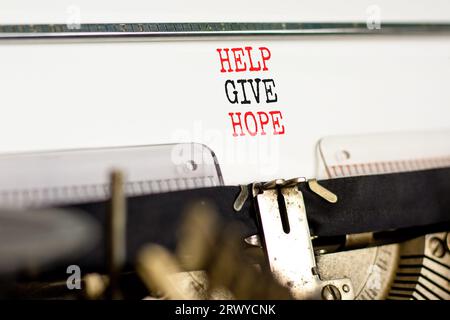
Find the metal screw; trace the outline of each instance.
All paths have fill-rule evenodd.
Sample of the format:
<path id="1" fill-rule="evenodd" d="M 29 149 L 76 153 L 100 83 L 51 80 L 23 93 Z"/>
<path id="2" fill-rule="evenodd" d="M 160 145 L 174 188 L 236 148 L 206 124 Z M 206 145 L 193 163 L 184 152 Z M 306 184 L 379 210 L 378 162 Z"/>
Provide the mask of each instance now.
<path id="1" fill-rule="evenodd" d="M 333 285 L 327 285 L 323 287 L 322 292 L 322 298 L 325 300 L 341 300 L 341 294 L 338 288 Z"/>
<path id="2" fill-rule="evenodd" d="M 259 237 L 259 235 L 253 235 L 244 239 L 244 242 L 251 246 L 256 247 L 262 247 L 261 241 Z"/>
<path id="3" fill-rule="evenodd" d="M 429 244 L 431 252 L 435 257 L 441 258 L 444 256 L 446 251 L 445 246 L 442 240 L 436 237 L 434 237 L 430 239 Z"/>
<path id="4" fill-rule="evenodd" d="M 190 160 L 186 162 L 186 167 L 188 171 L 195 171 L 198 167 L 197 163 L 195 161 L 191 160 Z"/>
<path id="5" fill-rule="evenodd" d="M 337 158 L 338 162 L 342 162 L 346 160 L 350 159 L 350 153 L 346 150 L 341 150 L 336 153 L 336 160 Z"/>
<path id="6" fill-rule="evenodd" d="M 350 291 L 350 287 L 346 284 L 345 283 L 342 287 L 342 290 L 346 293 L 348 293 Z"/>

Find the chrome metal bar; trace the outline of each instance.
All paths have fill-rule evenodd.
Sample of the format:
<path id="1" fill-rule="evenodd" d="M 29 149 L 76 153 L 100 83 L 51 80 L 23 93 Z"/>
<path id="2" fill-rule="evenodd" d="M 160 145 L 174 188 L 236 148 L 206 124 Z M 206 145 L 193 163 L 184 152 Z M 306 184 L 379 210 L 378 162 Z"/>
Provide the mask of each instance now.
<path id="1" fill-rule="evenodd" d="M 108 38 L 112 39 L 121 38 L 142 38 L 147 40 L 168 39 L 206 39 L 220 37 L 277 36 L 323 35 L 350 35 L 365 34 L 370 35 L 409 34 L 418 34 L 441 33 L 450 34 L 450 24 L 399 23 L 391 23 L 381 24 L 380 28 L 370 28 L 364 23 L 306 23 L 280 22 L 278 23 L 125 23 L 91 24 L 72 25 L 60 24 L 20 25 L 0 25 L 0 40 L 49 39 L 61 39 Z"/>

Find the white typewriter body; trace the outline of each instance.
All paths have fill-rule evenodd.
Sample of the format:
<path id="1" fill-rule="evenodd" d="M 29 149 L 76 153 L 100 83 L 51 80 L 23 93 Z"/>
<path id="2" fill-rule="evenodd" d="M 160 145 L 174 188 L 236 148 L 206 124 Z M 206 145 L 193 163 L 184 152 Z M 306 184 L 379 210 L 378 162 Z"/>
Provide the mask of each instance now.
<path id="1" fill-rule="evenodd" d="M 300 176 L 321 177 L 357 174 L 348 166 L 333 174 L 327 166 L 365 163 L 372 161 L 406 161 L 405 169 L 414 167 L 409 161 L 425 159 L 443 164 L 450 153 L 450 37 L 446 34 L 398 35 L 308 35 L 299 36 L 232 37 L 175 39 L 160 38 L 67 40 L 49 39 L 0 42 L 0 102 L 2 113 L 0 120 L 0 154 L 56 150 L 197 142 L 215 151 L 226 185 Z M 157 4 L 141 1 L 98 1 L 94 3 L 79 0 L 54 5 L 47 1 L 3 1 L 0 5 L 0 24 L 103 23 L 181 22 L 343 22 L 366 21 L 373 12 L 381 15 L 381 29 L 384 22 L 450 22 L 450 4 L 439 0 L 431 10 L 421 10 L 426 1 L 379 1 L 375 9 L 369 1 L 353 2 L 353 7 L 346 2 L 324 1 L 314 4 L 288 2 L 282 5 L 268 1 L 228 1 L 224 8 L 207 1 L 171 1 Z M 221 56 L 217 49 L 229 49 L 231 71 L 222 72 Z M 241 113 L 242 130 L 234 126 L 231 114 Z M 254 81 L 242 84 L 249 103 L 242 104 L 243 90 L 239 79 Z M 255 99 L 256 82 L 259 78 L 259 103 Z M 237 93 L 237 103 L 231 103 L 234 89 Z M 42 5 L 46 10 L 35 10 Z"/>

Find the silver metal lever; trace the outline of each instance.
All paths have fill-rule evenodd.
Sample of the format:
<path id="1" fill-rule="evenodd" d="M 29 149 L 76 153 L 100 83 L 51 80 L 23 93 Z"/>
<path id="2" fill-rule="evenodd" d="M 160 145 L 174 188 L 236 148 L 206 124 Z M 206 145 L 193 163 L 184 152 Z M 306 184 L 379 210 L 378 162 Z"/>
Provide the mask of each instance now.
<path id="1" fill-rule="evenodd" d="M 351 281 L 347 279 L 342 279 L 322 281 L 317 273 L 316 263 L 307 219 L 303 196 L 296 186 L 281 186 L 277 188 L 267 189 L 260 189 L 260 193 L 255 196 L 258 205 L 260 222 L 263 234 L 263 246 L 272 272 L 279 282 L 289 288 L 296 299 L 310 299 L 341 300 L 354 299 L 354 293 Z M 278 189 L 280 190 L 286 210 L 286 220 L 289 225 L 289 233 L 284 232 L 278 197 Z"/>

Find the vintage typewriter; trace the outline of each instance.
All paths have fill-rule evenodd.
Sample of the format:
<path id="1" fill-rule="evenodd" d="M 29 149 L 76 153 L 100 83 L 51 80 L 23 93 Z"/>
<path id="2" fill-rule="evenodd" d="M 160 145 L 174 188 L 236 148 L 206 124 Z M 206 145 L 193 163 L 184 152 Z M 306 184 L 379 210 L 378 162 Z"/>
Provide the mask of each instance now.
<path id="1" fill-rule="evenodd" d="M 180 2 L 177 6 L 193 13 L 187 21 L 163 13 L 174 12 L 163 6 L 148 19 L 116 17 L 121 23 L 106 21 L 78 4 L 66 8 L 63 19 L 40 15 L 18 21 L 3 13 L 0 28 L 0 102 L 2 106 L 0 160 L 0 297 L 4 299 L 165 299 L 450 300 L 450 96 L 447 86 L 450 81 L 450 25 L 438 21 L 385 23 L 379 19 L 380 7 L 370 6 L 358 22 L 302 22 L 294 13 L 301 5 L 285 8 L 282 22 L 250 15 L 247 21 L 202 22 L 201 13 Z M 16 5 L 8 4 L 9 13 L 19 9 Z M 151 14 L 151 3 L 142 10 Z M 268 15 L 272 8 L 263 2 Z"/>

